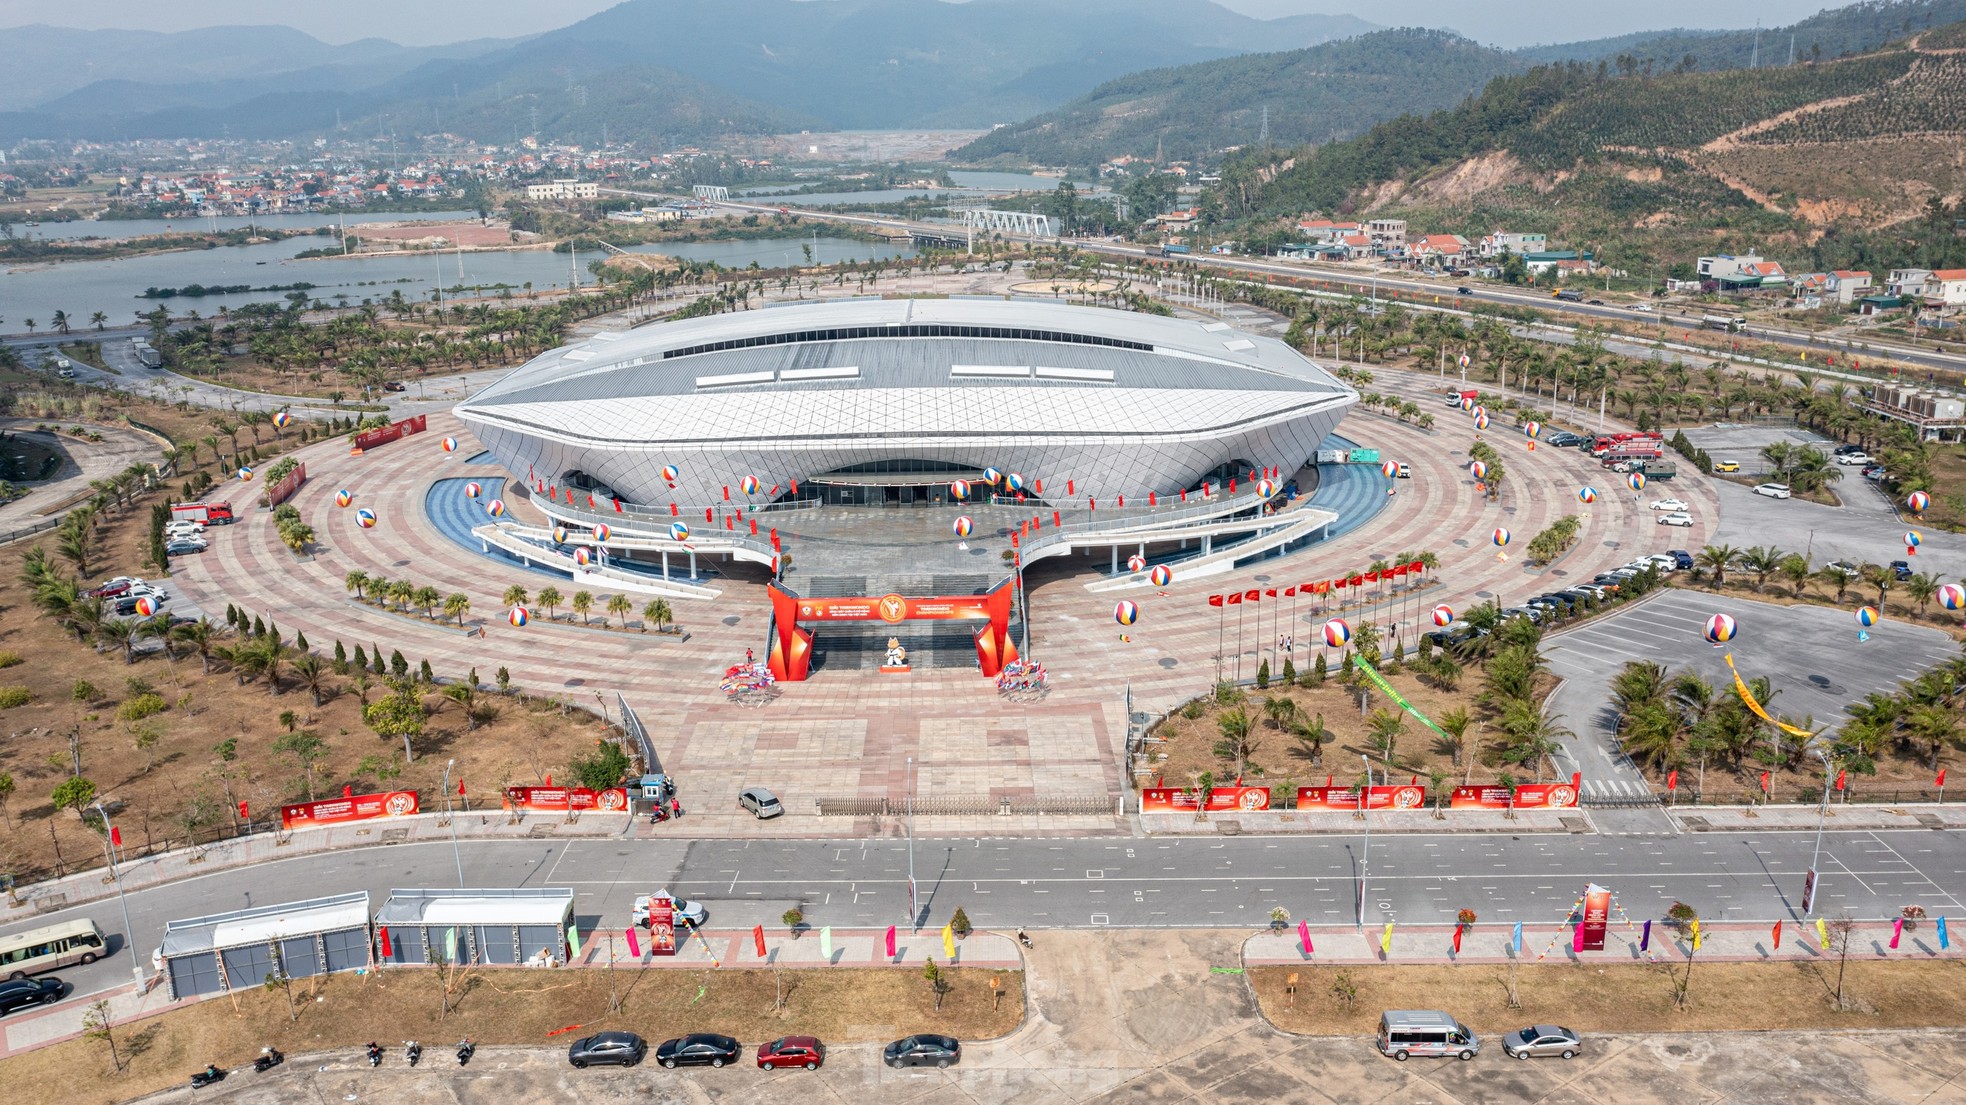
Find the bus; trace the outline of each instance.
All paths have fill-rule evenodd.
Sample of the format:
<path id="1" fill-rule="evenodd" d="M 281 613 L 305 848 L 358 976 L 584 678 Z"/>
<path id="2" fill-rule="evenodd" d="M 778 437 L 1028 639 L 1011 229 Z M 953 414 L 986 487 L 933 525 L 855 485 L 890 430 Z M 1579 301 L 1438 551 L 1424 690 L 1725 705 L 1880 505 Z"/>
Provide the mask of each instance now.
<path id="1" fill-rule="evenodd" d="M 1734 333 L 1742 332 L 1748 323 L 1744 317 L 1737 316 L 1717 315 L 1710 314 L 1702 316 L 1702 324 L 1705 328 Z"/>
<path id="2" fill-rule="evenodd" d="M 104 954 L 105 940 L 101 931 L 90 919 L 83 918 L 0 937 L 0 973 L 11 979 L 22 979 L 28 975 L 71 965 L 92 963 Z"/>

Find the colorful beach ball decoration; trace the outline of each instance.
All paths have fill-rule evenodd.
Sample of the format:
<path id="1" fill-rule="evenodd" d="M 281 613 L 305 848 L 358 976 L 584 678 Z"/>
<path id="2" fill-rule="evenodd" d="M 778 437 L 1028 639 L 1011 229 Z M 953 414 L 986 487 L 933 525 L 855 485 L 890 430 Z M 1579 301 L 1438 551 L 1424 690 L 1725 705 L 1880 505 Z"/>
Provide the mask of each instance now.
<path id="1" fill-rule="evenodd" d="M 985 468 L 982 474 L 985 481 L 993 486 L 1001 482 L 1003 475 L 1001 471 L 992 466 Z"/>
<path id="2" fill-rule="evenodd" d="M 349 506 L 352 502 L 352 494 L 349 490 L 343 489 L 337 491 L 334 496 L 334 502 L 338 507 L 345 508 Z"/>
<path id="3" fill-rule="evenodd" d="M 973 532 L 974 523 L 972 518 L 966 515 L 957 517 L 953 524 L 953 532 L 959 537 L 967 537 Z"/>
<path id="4" fill-rule="evenodd" d="M 1716 614 L 1705 620 L 1703 638 L 1710 644 L 1721 645 L 1733 640 L 1737 632 L 1737 621 L 1727 614 Z"/>
<path id="5" fill-rule="evenodd" d="M 1469 408 L 1469 413 L 1473 419 L 1478 420 L 1486 417 L 1487 413 L 1484 406 L 1476 405 Z"/>
<path id="6" fill-rule="evenodd" d="M 1139 614 L 1139 609 L 1136 603 L 1129 601 L 1121 601 L 1115 605 L 1114 619 L 1119 625 L 1130 626 L 1137 622 Z"/>
<path id="7" fill-rule="evenodd" d="M 477 482 L 473 481 L 466 484 L 464 488 L 467 497 L 474 499 L 478 498 L 482 492 L 482 486 Z"/>
<path id="8" fill-rule="evenodd" d="M 530 621 L 530 613 L 525 607 L 514 605 L 508 613 L 508 622 L 515 627 L 523 627 Z"/>
<path id="9" fill-rule="evenodd" d="M 949 488 L 952 499 L 956 501 L 966 501 L 970 495 L 970 485 L 968 480 L 957 479 L 951 482 Z"/>
<path id="10" fill-rule="evenodd" d="M 1938 589 L 1936 597 L 1944 609 L 1956 611 L 1966 607 L 1966 588 L 1956 583 L 1942 584 Z"/>
<path id="11" fill-rule="evenodd" d="M 377 517 L 374 511 L 366 508 L 361 508 L 356 511 L 356 521 L 359 527 L 366 529 L 374 527 L 377 523 Z"/>
<path id="12" fill-rule="evenodd" d="M 1463 396 L 1460 405 L 1464 412 L 1472 410 L 1475 404 L 1473 399 L 1467 396 Z"/>
<path id="13" fill-rule="evenodd" d="M 679 542 L 683 542 L 687 540 L 690 534 L 689 527 L 685 523 L 679 521 L 670 523 L 669 535 L 672 540 Z"/>
<path id="14" fill-rule="evenodd" d="M 490 516 L 495 518 L 503 516 L 506 511 L 506 507 L 502 499 L 494 498 L 486 507 L 487 512 Z"/>
<path id="15" fill-rule="evenodd" d="M 1626 482 L 1633 491 L 1642 491 L 1646 484 L 1646 478 L 1644 474 L 1640 472 L 1634 472 L 1629 475 Z"/>
<path id="16" fill-rule="evenodd" d="M 276 428 L 283 429 L 287 428 L 292 422 L 292 416 L 289 412 L 282 410 L 274 414 L 271 419 L 272 423 Z"/>
<path id="17" fill-rule="evenodd" d="M 1903 536 L 1908 555 L 1915 555 L 1917 549 L 1922 543 L 1922 535 L 1917 531 L 1906 531 Z"/>
<path id="18" fill-rule="evenodd" d="M 1137 573 L 1145 570 L 1147 566 L 1147 562 L 1144 557 L 1137 553 L 1128 557 L 1126 564 L 1128 571 L 1132 573 Z"/>
<path id="19" fill-rule="evenodd" d="M 1915 514 L 1921 514 L 1929 507 L 1930 497 L 1927 492 L 1920 490 L 1911 492 L 1907 497 L 1906 506 Z"/>
<path id="20" fill-rule="evenodd" d="M 1590 504 L 1596 501 L 1598 497 L 1598 493 L 1595 488 L 1586 486 L 1578 490 L 1577 495 L 1578 500 L 1584 504 Z"/>
<path id="21" fill-rule="evenodd" d="M 1007 485 L 1011 491 L 1020 493 L 1026 490 L 1026 483 L 1025 479 L 1021 473 L 1011 472 L 1007 478 Z"/>
<path id="22" fill-rule="evenodd" d="M 1273 497 L 1277 492 L 1277 485 L 1273 480 L 1267 479 L 1263 479 L 1258 482 L 1257 489 L 1259 497 L 1266 499 Z"/>
<path id="23" fill-rule="evenodd" d="M 679 478 L 680 474 L 679 468 L 672 464 L 662 466 L 660 474 L 664 481 L 672 484 Z"/>
<path id="24" fill-rule="evenodd" d="M 1477 430 L 1483 430 L 1487 429 L 1490 423 L 1489 416 L 1485 413 L 1481 413 L 1475 418 L 1474 423 Z"/>
<path id="25" fill-rule="evenodd" d="M 1487 472 L 1487 466 L 1484 461 L 1476 460 L 1469 464 L 1468 470 L 1473 478 L 1478 481 L 1485 479 Z"/>
<path id="26" fill-rule="evenodd" d="M 1512 536 L 1510 531 L 1506 528 L 1498 527 L 1493 532 L 1491 536 L 1492 543 L 1497 547 L 1503 547 L 1509 544 Z"/>
<path id="27" fill-rule="evenodd" d="M 1325 643 L 1329 646 L 1335 648 L 1342 648 L 1348 643 L 1352 635 L 1351 627 L 1342 619 L 1331 619 L 1324 624 L 1322 632 Z"/>
<path id="28" fill-rule="evenodd" d="M 1149 579 L 1157 587 L 1166 587 L 1172 580 L 1171 568 L 1166 565 L 1157 565 L 1150 570 Z"/>
<path id="29" fill-rule="evenodd" d="M 158 608 L 154 600 L 148 597 L 140 597 L 135 604 L 135 612 L 141 617 L 150 617 L 157 613 Z"/>
<path id="30" fill-rule="evenodd" d="M 253 471 L 250 467 L 242 466 L 237 471 L 238 478 L 243 481 L 251 481 L 254 475 Z"/>
<path id="31" fill-rule="evenodd" d="M 441 447 L 444 452 L 449 453 L 454 453 L 458 447 L 458 441 L 455 437 L 446 436 L 441 441 Z"/>
<path id="32" fill-rule="evenodd" d="M 573 556 L 575 563 L 584 567 L 592 562 L 592 552 L 586 547 L 582 546 L 575 549 Z"/>
<path id="33" fill-rule="evenodd" d="M 593 536 L 596 542 L 600 543 L 604 543 L 608 541 L 611 535 L 611 527 L 604 523 L 593 526 Z"/>
<path id="34" fill-rule="evenodd" d="M 1438 627 L 1445 627 L 1451 624 L 1455 619 L 1455 613 L 1451 607 L 1445 604 L 1441 604 L 1432 608 L 1431 615 L 1433 623 Z"/>
<path id="35" fill-rule="evenodd" d="M 1541 423 L 1535 420 L 1531 420 L 1524 424 L 1523 431 L 1526 437 L 1533 441 L 1539 437 L 1542 429 Z"/>
<path id="36" fill-rule="evenodd" d="M 1860 627 L 1867 628 L 1873 627 L 1881 620 L 1881 616 L 1877 608 L 1869 606 L 1861 606 L 1856 613 L 1856 618 Z"/>
<path id="37" fill-rule="evenodd" d="M 762 484 L 757 477 L 748 474 L 740 479 L 739 484 L 741 492 L 747 496 L 757 494 Z"/>
<path id="38" fill-rule="evenodd" d="M 1397 462 L 1388 460 L 1383 462 L 1380 467 L 1383 476 L 1388 479 L 1393 479 L 1397 477 L 1398 470 L 1398 466 Z"/>

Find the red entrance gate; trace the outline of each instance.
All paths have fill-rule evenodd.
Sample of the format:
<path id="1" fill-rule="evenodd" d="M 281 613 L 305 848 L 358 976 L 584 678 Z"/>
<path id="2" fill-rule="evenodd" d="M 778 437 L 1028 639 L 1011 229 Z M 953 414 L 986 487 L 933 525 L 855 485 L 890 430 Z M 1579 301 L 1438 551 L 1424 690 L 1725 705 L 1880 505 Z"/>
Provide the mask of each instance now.
<path id="1" fill-rule="evenodd" d="M 875 621 L 895 624 L 911 620 L 987 620 L 988 624 L 977 630 L 974 637 L 979 667 L 983 676 L 994 679 L 1018 653 L 1008 634 L 1014 592 L 1008 579 L 986 595 L 916 598 L 893 594 L 876 597 L 801 598 L 773 583 L 768 589 L 776 626 L 767 656 L 770 670 L 779 681 L 804 681 L 809 675 L 812 635 L 800 622 L 841 621 Z"/>

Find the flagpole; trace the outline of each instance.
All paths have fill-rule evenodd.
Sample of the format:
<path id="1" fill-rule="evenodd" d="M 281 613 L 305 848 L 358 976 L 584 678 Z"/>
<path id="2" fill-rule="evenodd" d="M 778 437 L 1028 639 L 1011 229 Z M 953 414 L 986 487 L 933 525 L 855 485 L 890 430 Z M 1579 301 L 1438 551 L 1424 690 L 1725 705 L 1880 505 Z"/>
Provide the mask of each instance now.
<path id="1" fill-rule="evenodd" d="M 1221 654 L 1224 644 L 1226 609 L 1225 605 L 1218 607 L 1218 647 L 1216 656 L 1217 664 L 1217 685 L 1222 681 L 1223 661 Z M 1226 595 L 1223 600 L 1226 602 Z"/>
<path id="2" fill-rule="evenodd" d="M 1238 653 L 1235 659 L 1234 678 L 1239 684 L 1240 680 L 1240 668 L 1242 657 L 1244 610 L 1247 602 L 1238 603 Z"/>

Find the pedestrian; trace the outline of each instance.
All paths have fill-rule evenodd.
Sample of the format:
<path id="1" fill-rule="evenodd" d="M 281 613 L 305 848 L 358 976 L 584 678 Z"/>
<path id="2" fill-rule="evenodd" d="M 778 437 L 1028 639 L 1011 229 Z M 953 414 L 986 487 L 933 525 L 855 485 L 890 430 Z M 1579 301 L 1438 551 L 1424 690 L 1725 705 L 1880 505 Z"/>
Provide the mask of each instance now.
<path id="1" fill-rule="evenodd" d="M 671 817 L 679 819 L 682 815 L 679 798 L 671 798 Z"/>
<path id="2" fill-rule="evenodd" d="M 746 664 L 749 665 L 754 663 L 754 654 L 753 649 L 747 647 L 746 652 Z"/>

